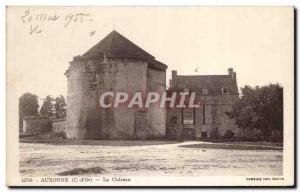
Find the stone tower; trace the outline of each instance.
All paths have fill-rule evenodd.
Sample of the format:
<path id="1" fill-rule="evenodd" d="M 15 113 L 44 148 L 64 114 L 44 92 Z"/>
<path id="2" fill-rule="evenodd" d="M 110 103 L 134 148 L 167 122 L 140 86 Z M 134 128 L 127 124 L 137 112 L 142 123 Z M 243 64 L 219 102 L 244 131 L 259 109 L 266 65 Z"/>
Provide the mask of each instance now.
<path id="1" fill-rule="evenodd" d="M 159 138 L 164 137 L 166 133 L 166 112 L 164 108 L 159 108 L 144 110 L 139 110 L 132 108 L 121 107 L 117 108 L 101 108 L 99 105 L 99 96 L 106 91 L 118 92 L 119 91 L 131 93 L 138 91 L 144 92 L 153 91 L 164 91 L 166 83 L 166 65 L 158 61 L 151 55 L 143 50 L 116 31 L 112 31 L 101 41 L 81 56 L 74 57 L 66 73 L 68 81 L 67 112 L 67 138 L 74 139 L 136 139 Z"/>

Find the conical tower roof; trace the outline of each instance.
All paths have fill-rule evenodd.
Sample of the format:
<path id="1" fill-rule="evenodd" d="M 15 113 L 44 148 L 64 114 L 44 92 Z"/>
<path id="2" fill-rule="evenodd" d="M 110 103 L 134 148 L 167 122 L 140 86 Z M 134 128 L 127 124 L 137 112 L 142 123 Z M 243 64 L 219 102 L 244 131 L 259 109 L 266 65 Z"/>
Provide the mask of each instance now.
<path id="1" fill-rule="evenodd" d="M 103 39 L 84 54 L 83 56 L 87 57 L 91 57 L 99 55 L 102 55 L 103 53 L 120 55 L 124 55 L 141 58 L 150 59 L 154 59 L 154 57 L 150 54 L 136 45 L 125 37 L 121 35 L 121 34 L 114 30 L 111 32 Z"/>
<path id="2" fill-rule="evenodd" d="M 149 63 L 149 67 L 154 68 L 160 70 L 166 70 L 167 66 L 159 61 L 155 60 L 155 57 L 136 45 L 125 37 L 116 31 L 114 30 L 111 32 L 98 43 L 85 53 L 82 56 L 83 59 L 95 59 L 103 57 L 104 55 L 108 57 L 119 58 L 128 58 L 141 59 L 146 61 Z"/>

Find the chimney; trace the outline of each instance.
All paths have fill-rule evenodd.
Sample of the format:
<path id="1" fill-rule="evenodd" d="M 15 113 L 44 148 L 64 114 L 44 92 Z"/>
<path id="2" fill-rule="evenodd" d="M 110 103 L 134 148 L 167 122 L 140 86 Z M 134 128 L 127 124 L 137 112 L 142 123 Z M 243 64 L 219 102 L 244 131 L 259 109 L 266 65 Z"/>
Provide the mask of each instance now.
<path id="1" fill-rule="evenodd" d="M 175 87 L 176 86 L 176 82 L 177 72 L 176 70 L 172 70 L 172 78 L 171 83 L 172 81 L 172 87 Z"/>
<path id="2" fill-rule="evenodd" d="M 232 77 L 233 75 L 233 68 L 228 68 L 228 75 Z"/>
<path id="3" fill-rule="evenodd" d="M 228 68 L 228 75 L 234 80 L 236 80 L 236 72 L 233 71 L 233 68 Z"/>

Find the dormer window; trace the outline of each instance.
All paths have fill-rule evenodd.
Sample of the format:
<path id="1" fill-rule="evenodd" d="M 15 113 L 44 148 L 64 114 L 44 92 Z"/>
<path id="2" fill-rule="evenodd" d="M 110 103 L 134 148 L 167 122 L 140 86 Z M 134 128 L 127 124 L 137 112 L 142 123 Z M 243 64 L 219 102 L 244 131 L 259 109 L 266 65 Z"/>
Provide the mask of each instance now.
<path id="1" fill-rule="evenodd" d="M 203 95 L 208 95 L 209 93 L 209 92 L 208 88 L 202 88 L 202 91 Z"/>
<path id="2" fill-rule="evenodd" d="M 229 92 L 228 88 L 222 88 L 222 94 L 229 94 Z"/>

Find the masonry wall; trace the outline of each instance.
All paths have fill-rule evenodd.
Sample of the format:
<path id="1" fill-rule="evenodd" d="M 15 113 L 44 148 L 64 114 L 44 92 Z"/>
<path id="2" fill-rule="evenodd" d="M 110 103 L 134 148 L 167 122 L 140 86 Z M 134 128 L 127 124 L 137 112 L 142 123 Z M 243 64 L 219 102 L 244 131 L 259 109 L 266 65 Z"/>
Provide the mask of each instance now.
<path id="1" fill-rule="evenodd" d="M 27 118 L 23 119 L 23 129 L 21 133 L 21 135 L 33 135 L 45 133 L 51 130 L 51 125 L 48 117 L 33 117 L 31 118 Z"/>
<path id="2" fill-rule="evenodd" d="M 149 115 L 149 131 L 150 129 L 149 136 L 151 138 L 164 138 L 166 134 L 166 109 L 164 108 L 160 108 L 159 103 L 156 105 L 152 105 L 152 107 L 150 107 L 148 111 Z M 147 88 L 148 92 L 157 92 L 161 94 L 165 92 L 166 78 L 166 72 L 148 68 L 147 77 Z"/>
<path id="3" fill-rule="evenodd" d="M 78 60 L 73 60 L 70 64 L 67 85 L 68 92 L 67 93 L 67 125 L 66 134 L 67 138 L 74 139 L 84 139 L 85 137 L 86 132 L 85 131 L 84 126 L 81 115 L 83 110 L 84 93 L 89 87 L 88 83 L 86 67 L 86 63 L 82 61 Z"/>
<path id="4" fill-rule="evenodd" d="M 125 92 L 131 95 L 138 91 L 142 92 L 146 92 L 147 74 L 147 62 L 137 60 L 123 59 L 111 59 L 107 61 L 105 66 L 107 67 L 106 72 L 104 75 L 104 85 L 99 85 L 100 90 L 101 87 L 107 90 L 111 89 L 115 92 Z M 111 135 L 111 139 L 135 138 L 135 134 L 134 125 L 135 113 L 140 109 L 136 108 L 127 108 L 127 105 L 124 105 L 117 108 L 109 109 L 111 111 L 103 110 L 102 111 L 103 116 L 109 112 L 114 117 L 112 122 L 106 121 L 105 125 L 109 124 L 108 128 Z"/>
<path id="5" fill-rule="evenodd" d="M 51 121 L 52 127 L 52 131 L 56 133 L 66 133 L 66 119 L 64 118 L 60 119 L 56 119 Z"/>
<path id="6" fill-rule="evenodd" d="M 165 90 L 165 72 L 158 71 L 148 68 L 148 63 L 140 60 L 109 58 L 105 58 L 102 60 L 97 60 L 75 61 L 71 62 L 70 70 L 68 80 L 68 91 L 67 126 L 67 137 L 77 139 L 133 139 L 138 137 L 135 128 L 135 119 L 143 117 L 145 121 L 149 122 L 145 131 L 145 138 L 160 137 L 165 135 L 165 109 L 150 110 L 145 114 L 139 115 L 140 112 L 138 108 L 128 108 L 126 106 L 115 108 L 108 108 L 104 109 L 99 106 L 99 98 L 102 93 L 107 91 L 111 91 L 115 93 L 120 91 L 133 94 L 138 91 L 146 93 L 148 88 L 155 90 Z"/>

